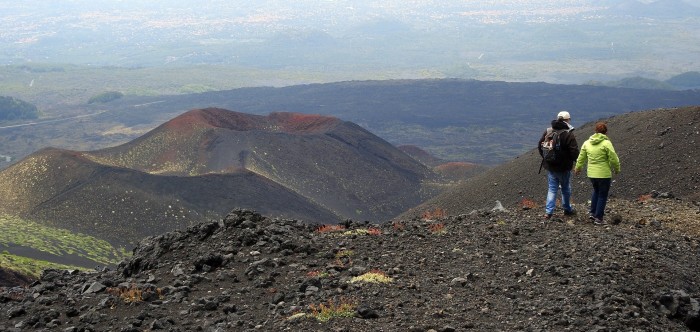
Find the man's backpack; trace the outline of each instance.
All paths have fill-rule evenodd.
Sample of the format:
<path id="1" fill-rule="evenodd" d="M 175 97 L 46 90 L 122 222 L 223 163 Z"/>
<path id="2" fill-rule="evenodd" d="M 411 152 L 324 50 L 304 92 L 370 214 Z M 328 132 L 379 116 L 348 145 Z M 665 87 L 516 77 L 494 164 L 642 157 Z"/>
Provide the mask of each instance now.
<path id="1" fill-rule="evenodd" d="M 566 152 L 562 150 L 561 142 L 560 137 L 561 137 L 561 133 L 570 131 L 568 129 L 558 130 L 554 130 L 551 128 L 547 128 L 547 133 L 543 142 L 542 141 L 543 162 L 546 162 L 550 165 L 556 165 L 561 163 L 565 157 Z"/>

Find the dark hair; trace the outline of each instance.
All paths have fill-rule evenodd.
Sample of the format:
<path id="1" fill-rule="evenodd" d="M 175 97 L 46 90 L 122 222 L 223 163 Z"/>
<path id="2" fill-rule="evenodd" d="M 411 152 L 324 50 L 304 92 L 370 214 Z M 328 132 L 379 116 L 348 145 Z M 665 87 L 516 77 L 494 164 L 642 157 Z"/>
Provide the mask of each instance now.
<path id="1" fill-rule="evenodd" d="M 595 132 L 597 133 L 606 134 L 608 129 L 607 128 L 606 124 L 603 122 L 597 122 L 595 126 Z"/>

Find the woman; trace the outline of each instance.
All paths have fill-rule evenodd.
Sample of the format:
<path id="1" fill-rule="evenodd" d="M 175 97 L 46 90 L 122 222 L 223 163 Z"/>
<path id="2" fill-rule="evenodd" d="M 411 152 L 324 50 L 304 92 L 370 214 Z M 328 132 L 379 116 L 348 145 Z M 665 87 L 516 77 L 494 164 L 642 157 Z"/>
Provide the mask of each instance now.
<path id="1" fill-rule="evenodd" d="M 583 144 L 574 169 L 575 174 L 579 174 L 584 164 L 588 161 L 587 174 L 591 181 L 593 188 L 591 200 L 590 217 L 596 225 L 605 225 L 603 218 L 608 196 L 608 194 L 611 183 L 612 173 L 616 174 L 620 172 L 620 162 L 611 142 L 607 136 L 607 128 L 606 124 L 602 122 L 597 122 L 595 128 L 595 133 L 587 140 Z"/>

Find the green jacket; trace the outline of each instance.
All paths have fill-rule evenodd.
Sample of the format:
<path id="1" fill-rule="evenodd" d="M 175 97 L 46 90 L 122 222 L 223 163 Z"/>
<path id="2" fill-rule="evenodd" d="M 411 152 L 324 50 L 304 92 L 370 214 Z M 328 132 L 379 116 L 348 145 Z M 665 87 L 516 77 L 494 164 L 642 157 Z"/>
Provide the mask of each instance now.
<path id="1" fill-rule="evenodd" d="M 587 140 L 583 144 L 575 166 L 575 170 L 579 171 L 588 160 L 587 175 L 590 178 L 612 178 L 612 170 L 616 173 L 620 173 L 620 162 L 611 142 L 606 135 L 599 133 L 595 133 Z"/>

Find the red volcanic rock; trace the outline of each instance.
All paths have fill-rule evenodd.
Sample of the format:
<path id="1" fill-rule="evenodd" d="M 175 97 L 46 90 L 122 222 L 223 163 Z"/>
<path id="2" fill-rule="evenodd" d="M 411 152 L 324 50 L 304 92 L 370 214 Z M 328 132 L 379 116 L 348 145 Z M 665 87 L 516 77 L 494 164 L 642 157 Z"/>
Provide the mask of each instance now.
<path id="1" fill-rule="evenodd" d="M 198 109 L 189 111 L 169 121 L 165 125 L 166 127 L 173 130 L 184 129 L 197 127 L 226 128 L 243 131 L 254 129 L 258 126 L 259 120 L 252 115 L 232 112 L 216 108 L 208 108 L 206 109 Z"/>
<path id="2" fill-rule="evenodd" d="M 333 128 L 342 122 L 337 118 L 319 115 L 314 115 L 298 113 L 276 112 L 266 116 L 262 116 L 229 111 L 217 108 L 208 108 L 189 111 L 167 122 L 164 126 L 171 130 L 176 130 L 181 131 L 197 127 L 220 128 L 238 131 L 263 130 L 274 132 L 283 132 L 293 134 L 309 134 L 322 133 Z"/>
<path id="3" fill-rule="evenodd" d="M 324 132 L 338 125 L 341 121 L 337 118 L 325 116 L 296 113 L 285 113 L 277 112 L 275 113 L 271 113 L 267 118 L 270 123 L 278 125 L 281 131 L 289 133 L 303 134 L 308 133 L 319 133 Z"/>

